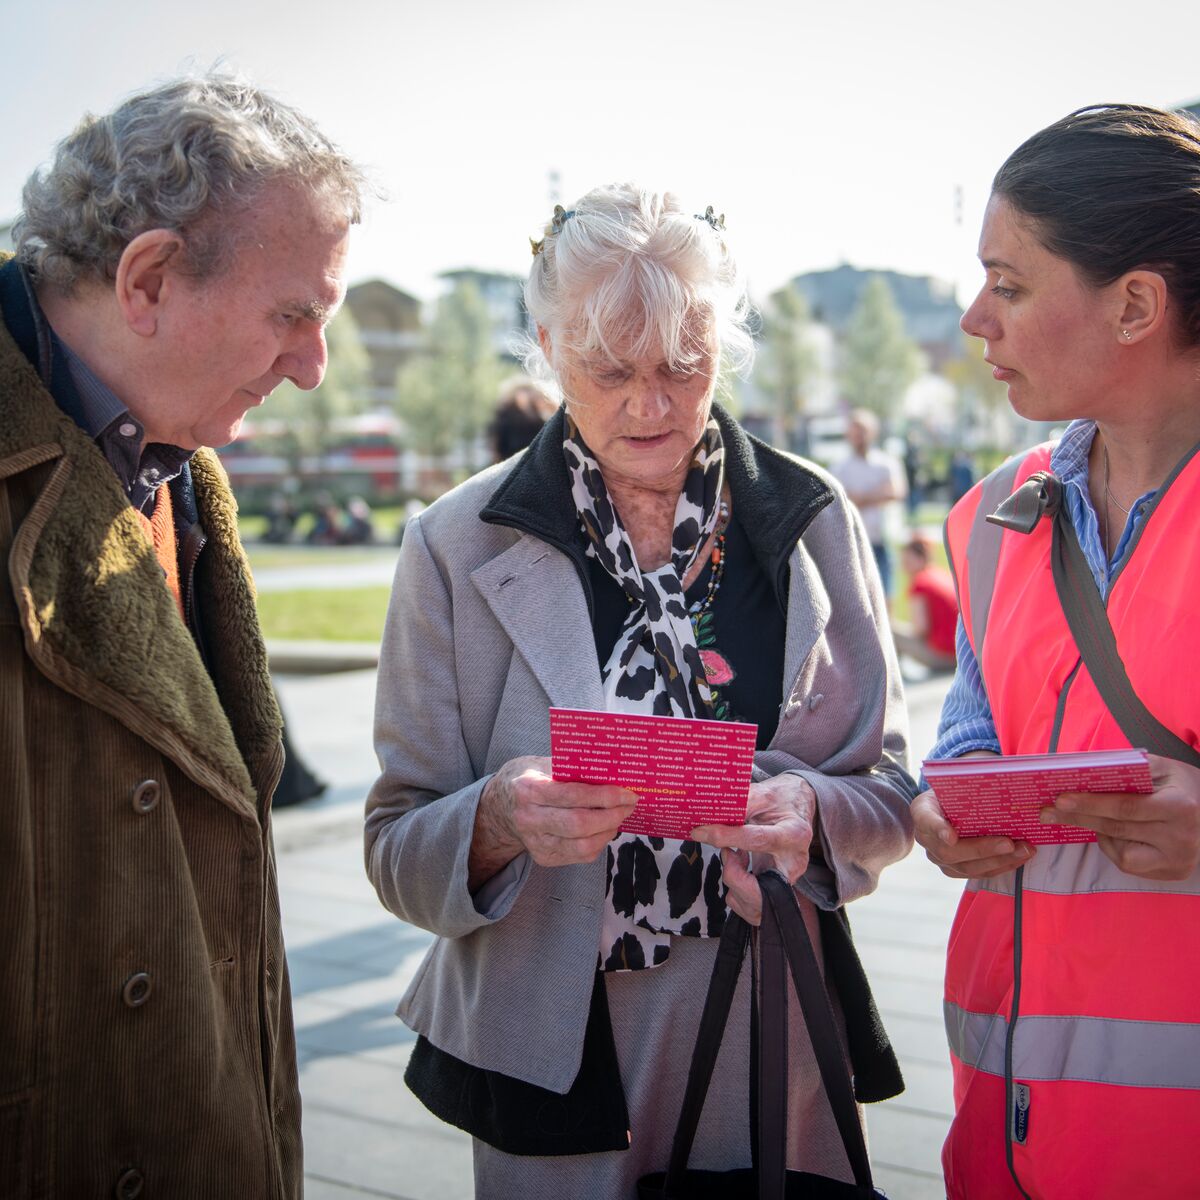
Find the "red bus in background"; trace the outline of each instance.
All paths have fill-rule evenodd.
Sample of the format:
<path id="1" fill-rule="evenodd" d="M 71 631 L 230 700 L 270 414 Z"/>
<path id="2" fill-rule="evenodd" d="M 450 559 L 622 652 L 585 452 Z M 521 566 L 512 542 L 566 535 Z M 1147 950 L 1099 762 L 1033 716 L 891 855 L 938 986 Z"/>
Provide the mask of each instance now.
<path id="1" fill-rule="evenodd" d="M 283 438 L 287 431 L 287 422 L 266 420 L 245 425 L 237 440 L 217 452 L 242 505 L 252 507 L 279 494 L 324 490 L 343 495 L 360 495 L 371 501 L 395 497 L 411 490 L 409 458 L 401 447 L 401 428 L 394 415 L 383 413 L 340 418 L 334 422 L 327 448 L 320 454 L 304 454 L 295 462 L 284 451 Z"/>

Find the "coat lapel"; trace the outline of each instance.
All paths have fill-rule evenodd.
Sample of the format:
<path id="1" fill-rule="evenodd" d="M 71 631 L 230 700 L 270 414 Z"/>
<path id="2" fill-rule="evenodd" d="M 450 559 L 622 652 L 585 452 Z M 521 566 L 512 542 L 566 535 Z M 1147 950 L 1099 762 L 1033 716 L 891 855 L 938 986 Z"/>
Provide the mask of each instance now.
<path id="1" fill-rule="evenodd" d="M 28 654 L 37 668 L 57 685 L 105 711 L 170 758 L 196 782 L 245 815 L 255 813 L 254 792 L 246 764 L 213 683 L 163 581 L 154 552 L 112 470 L 97 447 L 56 405 L 5 330 L 0 329 L 0 473 L 30 501 L 14 538 L 8 566 Z"/>
<path id="2" fill-rule="evenodd" d="M 470 578 L 555 707 L 603 709 L 604 701 L 599 664 L 595 653 L 592 626 L 576 569 L 567 557 L 533 536 L 522 534 L 514 545 L 473 572 Z M 547 607 L 554 614 L 548 622 Z"/>

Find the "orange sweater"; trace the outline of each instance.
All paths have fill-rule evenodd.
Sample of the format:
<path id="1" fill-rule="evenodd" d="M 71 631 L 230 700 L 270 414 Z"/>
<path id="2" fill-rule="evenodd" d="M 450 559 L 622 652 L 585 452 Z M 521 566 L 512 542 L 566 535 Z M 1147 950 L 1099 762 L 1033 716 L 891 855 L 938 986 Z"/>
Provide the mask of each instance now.
<path id="1" fill-rule="evenodd" d="M 137 513 L 144 531 L 151 542 L 164 575 L 164 581 L 174 598 L 180 615 L 184 617 L 178 559 L 178 549 L 173 517 L 173 509 L 169 486 L 163 484 L 157 488 L 152 516 L 147 517 L 142 511 Z"/>

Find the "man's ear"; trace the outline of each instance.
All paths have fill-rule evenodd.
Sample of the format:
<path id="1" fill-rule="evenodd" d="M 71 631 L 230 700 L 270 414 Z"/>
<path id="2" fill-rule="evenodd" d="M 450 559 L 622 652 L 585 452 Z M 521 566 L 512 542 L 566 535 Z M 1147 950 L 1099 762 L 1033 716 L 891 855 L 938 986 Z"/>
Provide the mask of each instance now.
<path id="1" fill-rule="evenodd" d="M 118 263 L 115 282 L 115 289 L 118 305 L 130 330 L 140 336 L 154 336 L 163 306 L 170 292 L 183 250 L 182 239 L 177 232 L 166 229 L 153 229 L 138 235 L 125 248 Z"/>
<path id="2" fill-rule="evenodd" d="M 538 325 L 537 332 L 539 344 L 547 361 L 552 361 L 552 347 L 550 335 L 548 331 L 544 326 Z"/>

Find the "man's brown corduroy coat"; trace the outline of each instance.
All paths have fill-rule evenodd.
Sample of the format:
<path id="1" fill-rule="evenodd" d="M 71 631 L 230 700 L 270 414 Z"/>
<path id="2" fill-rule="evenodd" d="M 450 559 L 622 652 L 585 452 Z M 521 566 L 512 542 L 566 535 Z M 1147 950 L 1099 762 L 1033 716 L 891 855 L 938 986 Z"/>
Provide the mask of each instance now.
<path id="1" fill-rule="evenodd" d="M 58 409 L 29 362 L 0 327 L 0 751 L 0 1199 L 118 1197 L 124 1200 L 292 1199 L 301 1193 L 299 1101 L 292 1022 L 267 808 L 281 765 L 280 726 L 230 491 L 214 455 L 201 451 L 191 462 L 197 502 L 208 538 L 195 586 L 212 670 L 206 670 L 115 474 L 94 444 Z"/>

